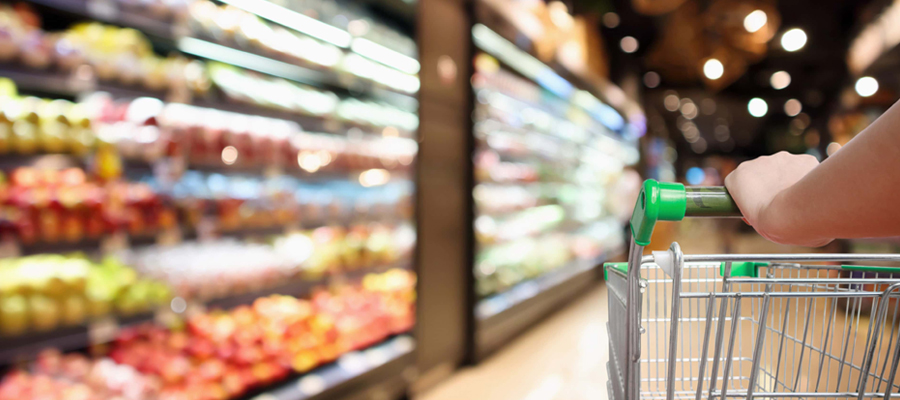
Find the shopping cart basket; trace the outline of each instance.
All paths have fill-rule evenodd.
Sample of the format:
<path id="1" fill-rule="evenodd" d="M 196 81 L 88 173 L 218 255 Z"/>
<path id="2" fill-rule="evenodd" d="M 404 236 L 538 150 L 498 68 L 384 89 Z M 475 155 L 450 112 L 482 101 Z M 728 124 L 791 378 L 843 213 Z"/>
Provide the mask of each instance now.
<path id="1" fill-rule="evenodd" d="M 676 242 L 667 250 L 642 256 L 657 221 L 676 221 L 688 217 L 740 217 L 740 212 L 724 188 L 686 188 L 681 184 L 645 181 L 631 220 L 632 239 L 627 263 L 605 264 L 609 296 L 609 332 L 608 395 L 615 400 L 657 399 L 796 398 L 889 398 L 900 396 L 900 268 L 865 266 L 871 263 L 900 262 L 900 256 L 887 254 L 774 254 L 684 255 Z"/>

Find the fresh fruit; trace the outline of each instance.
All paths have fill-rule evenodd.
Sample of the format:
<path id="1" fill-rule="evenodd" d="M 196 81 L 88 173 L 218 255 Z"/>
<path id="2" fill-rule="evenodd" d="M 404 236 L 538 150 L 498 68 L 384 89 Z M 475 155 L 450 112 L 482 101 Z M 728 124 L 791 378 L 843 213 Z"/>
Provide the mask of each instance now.
<path id="1" fill-rule="evenodd" d="M 29 324 L 28 309 L 28 303 L 25 297 L 20 295 L 0 297 L 0 331 L 5 335 L 18 335 L 24 333 L 27 329 Z"/>

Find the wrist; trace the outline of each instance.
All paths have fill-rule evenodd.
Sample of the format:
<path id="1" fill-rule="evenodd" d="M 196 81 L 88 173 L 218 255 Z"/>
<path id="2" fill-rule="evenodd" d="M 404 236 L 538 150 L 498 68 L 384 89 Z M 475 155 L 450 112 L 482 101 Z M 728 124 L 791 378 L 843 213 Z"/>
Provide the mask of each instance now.
<path id="1" fill-rule="evenodd" d="M 775 196 L 759 213 L 759 224 L 761 233 L 768 239 L 780 243 L 793 243 L 804 240 L 802 231 L 793 219 L 797 213 L 791 211 L 787 200 L 784 195 L 786 191 L 782 191 Z"/>
<path id="2" fill-rule="evenodd" d="M 769 204 L 761 210 L 759 215 L 760 233 L 769 240 L 783 244 L 817 247 L 829 242 L 834 239 L 821 236 L 820 232 L 809 228 L 808 222 L 802 214 L 802 207 L 792 203 L 785 190 L 775 196 Z"/>

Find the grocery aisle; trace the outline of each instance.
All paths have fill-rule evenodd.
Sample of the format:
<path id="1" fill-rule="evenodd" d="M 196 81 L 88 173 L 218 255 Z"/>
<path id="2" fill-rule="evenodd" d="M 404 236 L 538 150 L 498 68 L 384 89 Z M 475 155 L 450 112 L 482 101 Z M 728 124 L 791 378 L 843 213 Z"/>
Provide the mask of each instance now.
<path id="1" fill-rule="evenodd" d="M 448 380 L 415 399 L 418 400 L 448 400 L 471 399 L 511 400 L 581 400 L 606 399 L 606 380 L 607 334 L 605 326 L 607 318 L 606 286 L 600 285 L 528 331 L 479 365 L 461 370 Z"/>

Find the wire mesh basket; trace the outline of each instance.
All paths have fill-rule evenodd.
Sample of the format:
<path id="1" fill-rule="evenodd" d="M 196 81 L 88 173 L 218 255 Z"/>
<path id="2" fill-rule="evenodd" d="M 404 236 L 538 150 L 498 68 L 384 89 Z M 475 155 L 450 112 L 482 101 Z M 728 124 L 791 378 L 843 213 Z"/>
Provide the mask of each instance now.
<path id="1" fill-rule="evenodd" d="M 613 263 L 605 265 L 609 296 L 609 395 L 611 399 L 837 398 L 890 398 L 900 394 L 900 268 L 870 266 L 879 262 L 900 263 L 900 256 L 888 254 L 790 254 L 684 255 L 676 242 L 668 250 L 643 256 L 643 246 L 649 243 L 646 220 L 651 219 L 650 231 L 656 220 L 676 220 L 688 216 L 740 216 L 724 188 L 693 188 L 647 181 L 631 222 L 633 234 L 628 263 Z M 674 202 L 676 211 L 664 210 L 666 201 Z"/>

